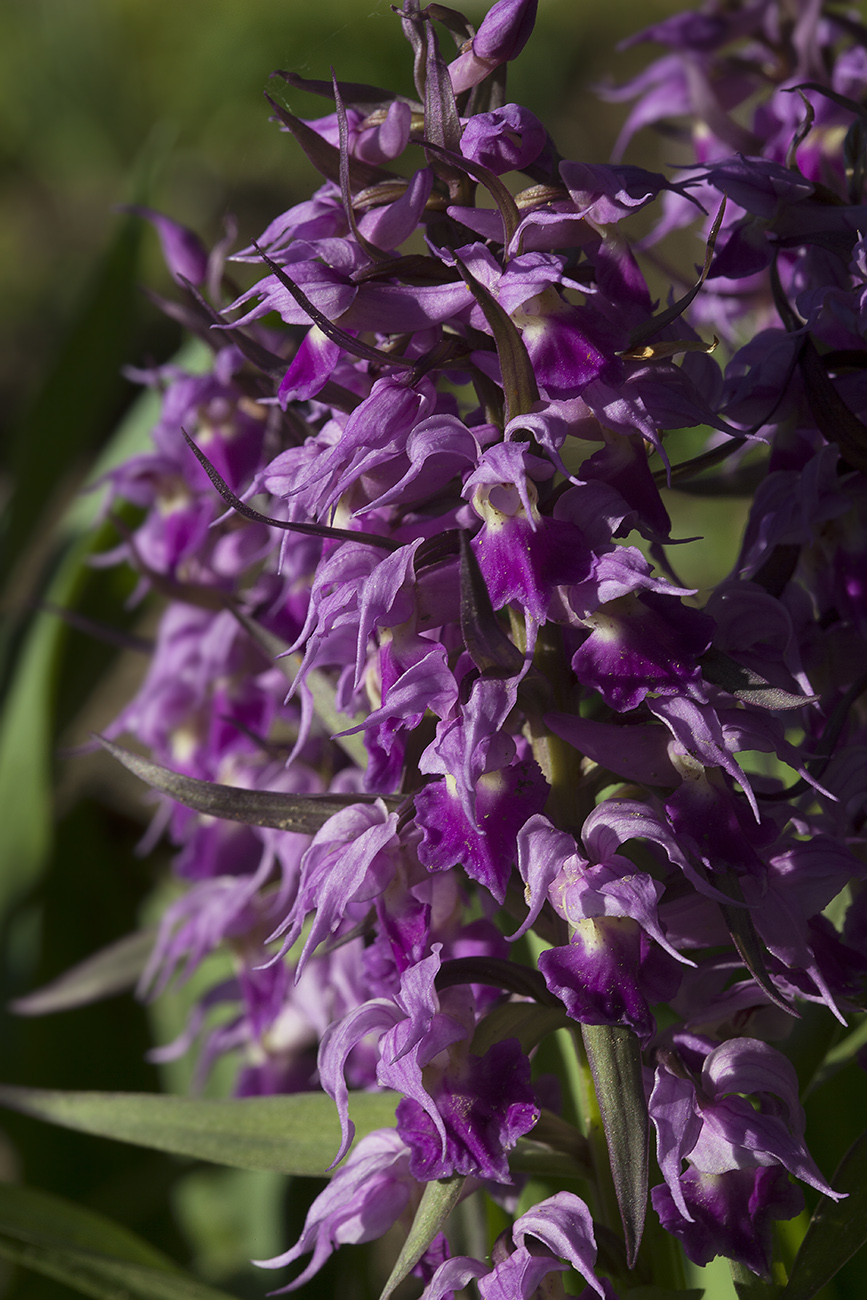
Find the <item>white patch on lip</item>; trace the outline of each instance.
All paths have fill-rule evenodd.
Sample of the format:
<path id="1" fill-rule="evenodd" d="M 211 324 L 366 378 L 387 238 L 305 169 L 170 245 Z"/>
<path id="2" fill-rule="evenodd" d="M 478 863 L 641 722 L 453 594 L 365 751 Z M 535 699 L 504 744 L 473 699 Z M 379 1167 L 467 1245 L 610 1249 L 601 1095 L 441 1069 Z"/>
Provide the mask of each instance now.
<path id="1" fill-rule="evenodd" d="M 620 621 L 612 616 L 600 613 L 595 613 L 587 618 L 585 622 L 592 627 L 593 631 L 604 644 L 613 644 L 620 640 L 622 632 Z"/>

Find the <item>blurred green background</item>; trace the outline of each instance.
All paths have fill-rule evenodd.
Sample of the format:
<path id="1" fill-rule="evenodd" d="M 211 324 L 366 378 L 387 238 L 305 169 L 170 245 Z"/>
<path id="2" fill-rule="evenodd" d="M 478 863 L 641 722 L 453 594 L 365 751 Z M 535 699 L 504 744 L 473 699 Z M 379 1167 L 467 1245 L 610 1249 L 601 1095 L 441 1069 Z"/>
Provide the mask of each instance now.
<path id="1" fill-rule="evenodd" d="M 109 719 L 124 696 L 112 652 L 36 608 L 46 595 L 93 618 L 133 626 L 135 615 L 123 612 L 129 578 L 86 568 L 94 503 L 64 514 L 138 392 L 120 377 L 120 366 L 167 359 L 180 344 L 180 333 L 140 294 L 139 284 L 171 292 L 151 228 L 116 215 L 116 205 L 139 200 L 171 214 L 214 242 L 227 212 L 237 215 L 242 243 L 309 192 L 315 177 L 293 142 L 272 123 L 262 92 L 278 66 L 312 77 L 338 76 L 412 91 L 409 54 L 388 0 L 19 0 L 4 0 L 0 8 L 0 306 L 4 329 L 0 360 L 0 401 L 6 427 L 0 454 L 0 506 L 2 510 L 0 680 L 4 710 L 0 741 L 0 1048 L 4 1081 L 59 1087 L 147 1090 L 185 1084 L 179 1069 L 161 1078 L 143 1057 L 155 1034 L 165 1042 L 182 1020 L 185 1000 L 165 1004 L 156 1027 L 129 995 L 42 1021 L 9 1016 L 5 1004 L 139 925 L 166 873 L 165 854 L 141 859 L 133 851 L 150 811 L 139 790 L 93 756 L 65 759 L 60 751 Z M 237 1295 L 260 1296 L 280 1281 L 245 1264 L 249 1256 L 275 1254 L 296 1237 L 310 1187 L 284 1189 L 271 1177 L 208 1169 L 3 1115 L 0 1119 L 0 1178 L 17 1178 L 106 1212 Z M 541 0 L 537 31 L 510 75 L 510 96 L 542 116 L 565 155 L 606 162 L 623 116 L 623 107 L 599 103 L 589 88 L 602 79 L 624 80 L 650 57 L 646 49 L 613 55 L 617 40 L 682 5 L 671 2 Z M 300 1295 L 366 1296 L 364 1282 L 349 1250 Z M 69 1291 L 34 1274 L 16 1271 L 0 1281 L 13 1300 L 58 1300 Z M 827 1123 L 821 1162 L 829 1172 L 851 1135 Z M 858 1081 L 834 1085 L 833 1112 L 857 1110 Z M 325 103 L 291 91 L 290 107 L 302 117 L 326 112 Z M 644 139 L 629 159 L 658 167 L 666 158 Z M 149 407 L 132 416 L 131 436 L 141 436 L 153 414 Z M 465 11 L 477 20 L 488 4 L 472 2 Z M 733 1294 L 724 1273 L 718 1296 Z"/>

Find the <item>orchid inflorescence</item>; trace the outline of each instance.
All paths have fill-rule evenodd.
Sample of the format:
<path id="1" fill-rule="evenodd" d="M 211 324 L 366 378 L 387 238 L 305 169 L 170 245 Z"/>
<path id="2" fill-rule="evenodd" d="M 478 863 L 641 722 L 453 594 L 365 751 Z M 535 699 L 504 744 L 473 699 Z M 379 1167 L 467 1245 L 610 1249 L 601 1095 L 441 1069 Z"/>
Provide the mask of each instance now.
<path id="1" fill-rule="evenodd" d="M 619 145 L 650 123 L 664 123 L 693 156 L 669 178 L 633 165 L 566 161 L 535 114 L 506 100 L 506 68 L 531 36 L 536 0 L 497 0 L 476 31 L 456 10 L 405 0 L 398 18 L 411 48 L 416 96 L 280 72 L 278 79 L 331 101 L 327 116 L 302 122 L 274 95 L 275 116 L 323 176 L 322 186 L 228 260 L 260 277 L 240 295 L 227 276 L 227 241 L 210 254 L 188 230 L 149 209 L 180 292 L 168 309 L 212 351 L 205 374 L 170 365 L 138 374 L 163 393 L 152 449 L 110 473 L 107 500 L 143 509 L 114 552 L 166 601 L 147 678 L 107 733 L 109 746 L 164 794 L 156 825 L 179 847 L 174 869 L 187 888 L 166 910 L 142 988 L 154 995 L 220 948 L 233 953 L 235 977 L 204 995 L 182 1040 L 155 1053 L 163 1060 L 199 1041 L 199 1078 L 225 1053 L 239 1057 L 238 1096 L 325 1090 L 336 1106 L 343 1134 L 329 1187 L 314 1201 L 299 1239 L 269 1269 L 311 1256 L 288 1290 L 315 1274 L 334 1249 L 405 1225 L 408 1241 L 388 1288 L 413 1271 L 432 1300 L 475 1286 L 482 1297 L 558 1296 L 573 1269 L 590 1295 L 672 1280 L 670 1236 L 698 1266 L 721 1254 L 760 1277 L 772 1275 L 774 1224 L 802 1211 L 801 1183 L 840 1199 L 807 1150 L 797 1074 L 784 1048 L 807 1003 L 842 1022 L 863 1007 L 867 936 L 863 875 L 867 587 L 865 30 L 851 14 L 807 1 L 710 2 L 643 32 L 667 51 L 629 85 L 603 93 L 634 102 Z M 752 500 L 733 571 L 703 598 L 676 577 L 681 551 L 662 494 L 669 489 Z M 487 1196 L 507 1225 L 484 1258 L 461 1252 L 461 1214 Z M 700 257 L 656 303 L 661 240 L 698 230 Z M 352 1092 L 394 1090 L 395 1124 L 353 1141 Z M 137 759 L 114 742 L 129 734 L 153 759 Z"/>

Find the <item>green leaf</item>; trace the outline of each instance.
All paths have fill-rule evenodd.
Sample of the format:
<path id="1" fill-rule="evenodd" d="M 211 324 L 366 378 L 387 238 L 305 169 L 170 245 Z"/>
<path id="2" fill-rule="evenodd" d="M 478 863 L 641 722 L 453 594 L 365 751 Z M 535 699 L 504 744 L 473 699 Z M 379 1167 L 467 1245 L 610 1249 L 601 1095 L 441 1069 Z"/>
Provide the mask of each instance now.
<path id="1" fill-rule="evenodd" d="M 771 710 L 786 710 L 817 702 L 819 697 L 794 694 L 773 686 L 756 672 L 738 663 L 717 648 L 710 648 L 699 660 L 705 679 L 719 686 L 743 701 Z"/>
<path id="2" fill-rule="evenodd" d="M 128 355 L 135 312 L 138 257 L 142 234 L 141 223 L 125 217 L 118 225 L 113 239 L 96 266 L 54 364 L 38 396 L 17 433 L 14 472 L 16 488 L 9 505 L 0 569 L 4 576 L 28 542 L 35 520 L 46 525 L 46 466 L 51 466 L 51 484 L 74 472 L 82 457 L 93 451 L 95 442 L 105 431 L 124 384 L 119 371 Z"/>
<path id="3" fill-rule="evenodd" d="M 466 1179 L 464 1175 L 454 1175 L 450 1178 L 428 1182 L 425 1186 L 412 1226 L 390 1276 L 379 1300 L 387 1300 L 398 1286 L 408 1275 L 442 1227 L 451 1211 L 459 1201 Z"/>
<path id="4" fill-rule="evenodd" d="M 612 1175 L 624 1230 L 628 1266 L 633 1268 L 643 1231 L 648 1191 L 649 1123 L 643 1082 L 640 1044 L 636 1035 L 625 1027 L 604 1025 L 581 1025 L 581 1032 L 597 1095 L 607 1142 Z"/>
<path id="5" fill-rule="evenodd" d="M 237 1168 L 271 1171 L 302 1176 L 326 1176 L 340 1144 L 340 1128 L 334 1103 L 323 1093 L 304 1093 L 282 1096 L 218 1100 L 149 1094 L 98 1092 L 73 1092 L 2 1085 L 0 1089 L 0 1104 L 61 1126 L 154 1149 Z M 350 1096 L 350 1115 L 356 1126 L 356 1140 L 376 1129 L 394 1127 L 398 1094 L 392 1092 L 355 1093 Z"/>
<path id="6" fill-rule="evenodd" d="M 631 331 L 625 353 L 634 352 L 661 330 L 683 314 L 700 290 L 707 276 L 712 263 L 715 245 L 725 211 L 727 199 L 724 195 L 707 240 L 704 262 L 698 279 L 689 291 L 667 308 Z"/>
<path id="7" fill-rule="evenodd" d="M 524 655 L 505 633 L 494 611 L 490 595 L 477 558 L 469 543 L 468 534 L 462 529 L 459 534 L 460 556 L 460 614 L 461 632 L 468 652 L 474 664 L 484 676 L 505 679 L 515 676 L 523 669 Z"/>
<path id="8" fill-rule="evenodd" d="M 520 1139 L 509 1157 L 510 1169 L 514 1172 L 522 1172 L 541 1177 L 593 1178 L 592 1158 L 588 1141 L 572 1124 L 553 1113 L 543 1108 L 539 1120 L 529 1136 Z"/>
<path id="9" fill-rule="evenodd" d="M 683 1290 L 674 1290 L 666 1286 L 657 1286 L 649 1285 L 619 1292 L 620 1300 L 702 1300 L 703 1290 L 694 1288 Z"/>
<path id="10" fill-rule="evenodd" d="M 324 176 L 336 184 L 340 184 L 340 151 L 327 141 L 305 122 L 298 118 L 266 93 L 265 97 L 283 124 L 291 133 L 314 167 Z M 354 189 L 361 189 L 379 182 L 395 178 L 395 173 L 374 164 L 366 163 L 354 157 L 349 159 L 350 180 Z M 282 72 L 278 71 L 273 75 L 284 76 Z"/>
<path id="11" fill-rule="evenodd" d="M 86 959 L 43 987 L 11 1003 L 9 1008 L 18 1015 L 32 1016 L 45 1015 L 88 1005 L 112 996 L 133 987 L 143 972 L 152 949 L 157 931 L 154 927 L 128 935 L 109 945 Z"/>
<path id="12" fill-rule="evenodd" d="M 482 1056 L 497 1042 L 510 1038 L 517 1038 L 523 1051 L 527 1053 L 537 1046 L 544 1037 L 558 1029 L 568 1027 L 571 1023 L 564 1010 L 527 1002 L 502 1004 L 496 1007 L 481 1020 L 474 1033 L 471 1048 L 474 1055 Z"/>
<path id="13" fill-rule="evenodd" d="M 561 1181 L 565 1179 L 588 1179 L 588 1167 L 577 1162 L 565 1152 L 557 1151 L 542 1143 L 536 1144 L 531 1139 L 521 1138 L 509 1156 L 509 1169 L 514 1174 L 520 1174 L 533 1178 Z"/>
<path id="14" fill-rule="evenodd" d="M 858 1022 L 855 1028 L 827 1052 L 820 1068 L 810 1086 L 811 1091 L 826 1082 L 853 1059 L 867 1044 L 867 1016 Z"/>
<path id="15" fill-rule="evenodd" d="M 373 802 L 378 796 L 361 794 L 333 795 L 301 795 L 263 790 L 250 790 L 188 777 L 159 765 L 99 736 L 101 743 L 117 760 L 154 789 L 203 814 L 251 825 L 313 835 L 335 814 L 352 805 Z M 386 796 L 383 801 L 393 809 L 400 805 L 401 799 Z"/>
<path id="16" fill-rule="evenodd" d="M 519 330 L 509 315 L 493 295 L 473 275 L 456 254 L 456 265 L 482 312 L 493 334 L 501 369 L 506 406 L 505 413 L 506 423 L 518 416 L 528 414 L 539 397 L 535 376 L 526 346 Z"/>
<path id="17" fill-rule="evenodd" d="M 867 1240 L 867 1130 L 855 1142 L 843 1158 L 832 1180 L 835 1190 L 847 1193 L 847 1198 L 837 1203 L 823 1196 L 814 1213 L 791 1270 L 788 1283 L 778 1300 L 810 1300 L 837 1272 Z"/>
<path id="18" fill-rule="evenodd" d="M 230 1300 L 225 1293 L 200 1283 L 182 1271 L 170 1260 L 130 1231 L 95 1213 L 51 1195 L 25 1187 L 0 1184 L 0 1256 L 57 1280 L 99 1300 L 190 1300 Z"/>
<path id="19" fill-rule="evenodd" d="M 41 1240 L 43 1244 L 75 1250 L 98 1251 L 135 1264 L 172 1270 L 176 1267 L 169 1258 L 127 1229 L 75 1203 L 39 1190 L 15 1184 L 0 1183 L 0 1233 L 3 1237 L 26 1241 Z"/>
<path id="20" fill-rule="evenodd" d="M 31 885 L 50 851 L 53 819 L 52 776 L 54 693 L 65 629 L 57 615 L 39 611 L 25 634 L 11 680 L 0 725 L 0 806 L 4 811 L 4 825 L 0 845 L 0 912 Z M 72 607 L 87 572 L 87 560 L 97 543 L 96 523 L 100 508 L 99 493 L 82 494 L 64 515 L 57 529 L 58 545 L 67 543 L 67 550 L 43 594 L 46 602 L 64 608 Z M 148 445 L 151 429 L 159 414 L 159 399 L 149 391 L 134 404 L 94 468 L 93 480 Z M 182 349 L 175 359 L 177 364 L 200 369 L 203 345 Z"/>
<path id="21" fill-rule="evenodd" d="M 459 153 L 428 140 L 424 140 L 425 150 L 431 152 L 437 157 L 441 157 L 485 186 L 497 205 L 504 227 L 504 244 L 509 245 L 520 223 L 520 212 L 511 193 L 497 175 L 481 164 L 473 162 Z"/>
<path id="22" fill-rule="evenodd" d="M 763 945 L 755 928 L 751 914 L 744 906 L 737 905 L 743 897 L 737 877 L 730 871 L 720 872 L 718 878 L 721 888 L 731 895 L 734 905 L 719 904 L 736 949 L 756 982 L 773 1004 L 795 1019 L 800 1019 L 800 1013 L 782 997 L 773 983 L 765 965 Z"/>
<path id="23" fill-rule="evenodd" d="M 867 471 L 867 427 L 846 404 L 824 367 L 821 357 L 809 334 L 801 347 L 799 362 L 809 407 L 819 429 L 829 442 L 835 442 L 847 464 L 863 473 Z"/>

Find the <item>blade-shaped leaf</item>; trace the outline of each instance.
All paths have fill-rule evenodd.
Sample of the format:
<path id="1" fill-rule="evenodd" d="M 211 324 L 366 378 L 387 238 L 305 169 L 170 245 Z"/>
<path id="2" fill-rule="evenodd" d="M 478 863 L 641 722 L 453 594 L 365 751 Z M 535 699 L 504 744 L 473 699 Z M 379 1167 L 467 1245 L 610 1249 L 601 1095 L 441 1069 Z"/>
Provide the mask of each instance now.
<path id="1" fill-rule="evenodd" d="M 155 927 L 128 935 L 100 950 L 43 987 L 11 1003 L 9 1008 L 18 1015 L 33 1016 L 50 1014 L 88 1005 L 132 988 L 143 972 L 152 949 L 157 931 Z"/>
<path id="2" fill-rule="evenodd" d="M 835 1190 L 848 1193 L 846 1199 L 835 1202 L 823 1196 L 814 1213 L 791 1270 L 788 1283 L 778 1300 L 810 1300 L 837 1272 L 867 1240 L 867 1130 L 856 1141 L 843 1158 L 832 1180 Z"/>
<path id="3" fill-rule="evenodd" d="M 408 103 L 420 112 L 420 106 L 414 101 L 393 91 L 387 90 L 364 83 L 338 81 L 337 86 L 346 105 L 357 109 L 366 115 L 379 108 L 394 101 Z M 296 89 L 330 99 L 334 98 L 334 81 L 309 79 L 291 71 L 283 70 L 274 70 L 273 77 L 279 77 Z"/>
<path id="4" fill-rule="evenodd" d="M 509 1169 L 514 1174 L 521 1174 L 536 1178 L 556 1180 L 569 1179 L 587 1179 L 591 1176 L 589 1167 L 585 1164 L 579 1163 L 569 1154 L 555 1150 L 543 1143 L 535 1143 L 531 1139 L 521 1138 L 509 1156 Z"/>
<path id="5" fill-rule="evenodd" d="M 852 1060 L 867 1044 L 867 1017 L 858 1022 L 854 1029 L 828 1051 L 815 1077 L 809 1084 L 809 1092 L 813 1090 L 829 1080 L 835 1074 Z"/>
<path id="6" fill-rule="evenodd" d="M 621 1300 L 701 1300 L 707 1293 L 701 1289 L 674 1290 L 667 1286 L 659 1286 L 649 1285 L 620 1291 Z"/>
<path id="7" fill-rule="evenodd" d="M 800 1013 L 782 997 L 773 983 L 766 969 L 763 946 L 754 925 L 751 913 L 744 906 L 719 904 L 735 947 L 754 979 L 769 999 L 778 1007 L 796 1019 L 800 1019 Z M 739 902 L 743 898 L 738 879 L 731 871 L 718 873 L 718 882 L 721 888 Z"/>
<path id="8" fill-rule="evenodd" d="M 528 414 L 540 398 L 533 368 L 526 346 L 519 330 L 509 315 L 497 300 L 480 281 L 475 278 L 456 254 L 456 265 L 479 306 L 493 334 L 503 379 L 503 389 L 506 401 L 505 414 L 506 423 L 518 416 Z"/>
<path id="9" fill-rule="evenodd" d="M 717 238 L 726 208 L 726 198 L 724 195 L 708 236 L 704 261 L 698 279 L 689 291 L 666 309 L 630 332 L 627 352 L 635 352 L 659 331 L 683 314 L 700 290 L 710 270 Z"/>
<path id="10" fill-rule="evenodd" d="M 126 1228 L 76 1203 L 37 1189 L 15 1184 L 0 1183 L 0 1235 L 7 1238 L 33 1242 L 40 1239 L 44 1245 L 87 1251 L 98 1251 L 130 1263 L 171 1270 L 177 1268 L 168 1257 Z"/>
<path id="11" fill-rule="evenodd" d="M 524 656 L 504 632 L 494 611 L 489 593 L 477 559 L 470 545 L 466 531 L 460 530 L 460 608 L 461 630 L 467 650 L 475 665 L 484 676 L 504 679 L 518 675 L 524 664 Z"/>
<path id="12" fill-rule="evenodd" d="M 509 1167 L 514 1172 L 530 1173 L 538 1176 L 557 1176 L 592 1179 L 593 1175 L 592 1155 L 588 1141 L 572 1124 L 550 1111 L 542 1108 L 539 1119 L 531 1134 L 520 1139 L 509 1155 Z"/>
<path id="13" fill-rule="evenodd" d="M 182 427 L 181 432 L 188 446 L 204 469 L 216 491 L 231 508 L 248 520 L 286 531 L 293 531 L 306 535 L 325 539 L 355 542 L 374 546 L 390 551 L 400 549 L 400 543 L 380 535 L 335 528 L 320 524 L 281 520 L 263 514 L 255 510 L 233 493 L 217 470 Z M 276 266 L 269 259 L 265 258 L 269 265 Z"/>
<path id="14" fill-rule="evenodd" d="M 315 168 L 327 179 L 339 184 L 340 170 L 339 150 L 311 127 L 266 93 L 265 97 L 283 124 L 291 133 Z M 396 173 L 353 157 L 350 161 L 350 172 L 353 188 L 360 188 L 393 178 Z"/>
<path id="15" fill-rule="evenodd" d="M 729 1264 L 733 1286 L 738 1300 L 778 1300 L 779 1288 L 774 1280 L 761 1278 L 744 1264 L 735 1260 L 729 1260 Z"/>
<path id="16" fill-rule="evenodd" d="M 13 1262 L 49 1277 L 97 1300 L 116 1300 L 122 1296 L 126 1300 L 235 1300 L 229 1294 L 206 1285 L 188 1276 L 128 1263 L 91 1252 L 69 1250 L 0 1237 L 0 1255 Z"/>
<path id="17" fill-rule="evenodd" d="M 282 1096 L 220 1100 L 132 1093 L 72 1092 L 0 1085 L 0 1104 L 61 1126 L 154 1149 L 234 1167 L 305 1176 L 325 1176 L 341 1143 L 340 1127 L 334 1103 L 323 1093 L 304 1093 Z M 351 1094 L 350 1111 L 359 1138 L 376 1129 L 394 1127 L 398 1093 L 384 1092 Z"/>
<path id="18" fill-rule="evenodd" d="M 101 744 L 122 764 L 153 788 L 182 804 L 206 815 L 257 826 L 313 835 L 336 813 L 354 804 L 375 801 L 376 795 L 300 795 L 260 790 L 249 790 L 184 776 L 99 737 Z M 391 807 L 397 807 L 401 801 L 393 797 L 385 797 Z"/>
<path id="19" fill-rule="evenodd" d="M 827 373 L 812 338 L 807 336 L 800 351 L 799 361 L 808 402 L 818 428 L 828 441 L 837 444 L 844 459 L 853 468 L 867 473 L 867 426 L 849 407 L 843 399 L 838 388 Z"/>
<path id="20" fill-rule="evenodd" d="M 120 1295 L 132 1300 L 230 1300 L 227 1294 L 197 1281 L 139 1237 L 102 1216 L 60 1198 L 30 1188 L 0 1184 L 0 1256 L 58 1281 L 98 1300 L 117 1300 Z"/>
<path id="21" fill-rule="evenodd" d="M 481 984 L 501 988 L 520 995 L 534 998 L 537 1002 L 549 1005 L 562 1012 L 562 1003 L 550 993 L 540 972 L 521 963 L 488 956 L 450 959 L 443 963 L 434 982 L 438 991 L 461 984 Z"/>
<path id="22" fill-rule="evenodd" d="M 713 646 L 700 659 L 703 676 L 709 681 L 748 703 L 772 710 L 788 710 L 816 702 L 819 697 L 795 694 L 774 686 L 754 671 L 740 664 Z"/>
<path id="23" fill-rule="evenodd" d="M 641 1052 L 637 1036 L 628 1028 L 606 1025 L 581 1025 L 582 1038 L 592 1073 L 606 1137 L 613 1180 L 624 1229 L 628 1265 L 632 1268 L 640 1244 L 645 1217 L 648 1189 L 649 1122 L 643 1082 Z"/>
<path id="24" fill-rule="evenodd" d="M 52 809 L 51 772 L 54 742 L 52 727 L 54 692 L 64 635 L 63 623 L 53 615 L 42 611 L 35 616 L 23 640 L 10 681 L 0 725 L 0 806 L 4 811 L 3 835 L 0 839 L 0 910 L 31 885 L 51 846 Z M 80 493 L 58 524 L 57 539 L 70 545 L 42 596 L 52 604 L 66 608 L 75 602 L 91 551 L 100 544 L 97 526 L 101 505 L 99 492 Z M 94 467 L 91 482 L 97 482 L 104 473 L 147 447 L 151 429 L 159 417 L 159 397 L 150 390 L 134 403 Z M 181 349 L 172 363 L 199 371 L 205 350 L 196 342 Z"/>
<path id="25" fill-rule="evenodd" d="M 450 163 L 484 185 L 496 203 L 504 225 L 504 244 L 509 246 L 520 222 L 520 213 L 512 195 L 498 176 L 482 165 L 466 158 L 462 155 L 430 141 L 426 140 L 424 144 L 427 151 L 443 158 Z"/>
<path id="26" fill-rule="evenodd" d="M 386 1285 L 381 1294 L 380 1300 L 388 1300 L 401 1281 L 406 1278 L 444 1224 L 449 1214 L 458 1202 L 466 1179 L 464 1175 L 455 1175 L 448 1179 L 431 1181 L 426 1184 L 412 1226 Z"/>
<path id="27" fill-rule="evenodd" d="M 515 1002 L 498 1005 L 480 1021 L 473 1035 L 471 1051 L 478 1056 L 483 1056 L 494 1043 L 510 1038 L 517 1038 L 525 1054 L 532 1050 L 549 1034 L 561 1028 L 567 1028 L 571 1023 L 563 1008 L 541 1005 L 531 1002 Z"/>

